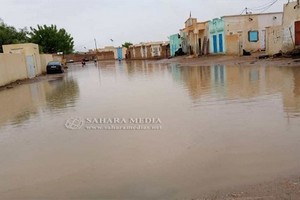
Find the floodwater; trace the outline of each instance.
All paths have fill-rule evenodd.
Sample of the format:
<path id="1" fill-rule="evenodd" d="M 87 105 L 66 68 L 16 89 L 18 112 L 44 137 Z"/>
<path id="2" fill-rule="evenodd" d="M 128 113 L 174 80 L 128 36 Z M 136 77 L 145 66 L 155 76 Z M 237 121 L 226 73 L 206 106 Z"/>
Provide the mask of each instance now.
<path id="1" fill-rule="evenodd" d="M 12 89 L 0 91 L 1 114 L 0 119 L 0 199 L 190 199 L 199 197 L 203 194 L 273 180 L 277 178 L 300 174 L 300 68 L 288 68 L 269 66 L 230 66 L 220 65 L 189 67 L 172 64 L 160 64 L 143 61 L 135 62 L 121 62 L 91 63 L 83 68 L 78 65 L 71 65 L 64 75 L 49 75 L 47 79 L 39 82 L 21 85 Z"/>

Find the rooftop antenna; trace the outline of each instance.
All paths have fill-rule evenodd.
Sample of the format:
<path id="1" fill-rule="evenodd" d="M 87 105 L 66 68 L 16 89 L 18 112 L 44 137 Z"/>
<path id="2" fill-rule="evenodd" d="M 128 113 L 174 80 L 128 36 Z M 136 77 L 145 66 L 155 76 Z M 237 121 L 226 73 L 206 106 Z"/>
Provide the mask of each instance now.
<path id="1" fill-rule="evenodd" d="M 193 17 L 192 16 L 191 10 L 190 12 L 190 17 L 189 18 Z"/>

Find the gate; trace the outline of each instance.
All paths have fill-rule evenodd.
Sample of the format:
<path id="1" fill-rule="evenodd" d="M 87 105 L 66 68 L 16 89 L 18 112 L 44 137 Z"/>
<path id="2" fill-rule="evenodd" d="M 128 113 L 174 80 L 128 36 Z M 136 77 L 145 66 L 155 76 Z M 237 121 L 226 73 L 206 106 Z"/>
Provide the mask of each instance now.
<path id="1" fill-rule="evenodd" d="M 219 34 L 219 53 L 223 53 L 224 50 L 223 45 L 223 34 Z"/>
<path id="2" fill-rule="evenodd" d="M 120 48 L 117 48 L 118 60 L 122 60 L 123 59 L 122 54 L 122 48 L 118 47 Z"/>
<path id="3" fill-rule="evenodd" d="M 28 78 L 30 78 L 30 79 L 35 77 L 36 76 L 35 69 L 34 59 L 33 56 L 26 56 L 26 57 L 27 68 Z"/>
<path id="4" fill-rule="evenodd" d="M 300 21 L 296 21 L 295 24 L 295 45 L 300 45 Z"/>
<path id="5" fill-rule="evenodd" d="M 217 35 L 213 35 L 213 52 L 216 53 L 218 52 L 217 47 Z"/>

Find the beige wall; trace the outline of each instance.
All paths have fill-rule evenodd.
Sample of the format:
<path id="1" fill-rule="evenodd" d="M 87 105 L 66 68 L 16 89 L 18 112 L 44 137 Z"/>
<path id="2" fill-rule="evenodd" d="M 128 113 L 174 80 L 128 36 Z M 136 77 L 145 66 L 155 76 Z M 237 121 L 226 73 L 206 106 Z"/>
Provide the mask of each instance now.
<path id="1" fill-rule="evenodd" d="M 38 75 L 42 73 L 40 58 L 39 53 L 39 48 L 37 44 L 29 43 L 25 43 L 27 44 L 17 44 L 7 45 L 3 45 L 3 52 L 7 54 L 22 54 L 26 56 L 33 56 L 35 65 L 35 74 Z"/>
<path id="2" fill-rule="evenodd" d="M 264 14 L 251 14 L 245 15 L 227 16 L 223 17 L 225 24 L 225 36 L 238 34 L 241 36 L 239 41 L 242 49 L 246 49 L 245 50 L 254 52 L 255 51 L 264 50 L 266 47 L 266 27 L 282 25 L 282 19 L 283 13 L 268 13 Z M 258 31 L 259 36 L 259 40 L 256 42 L 250 42 L 248 38 L 248 31 Z M 234 52 L 235 50 L 230 49 L 230 46 L 226 48 L 226 53 L 230 52 Z M 239 52 L 243 52 L 240 49 Z"/>
<path id="3" fill-rule="evenodd" d="M 268 27 L 266 30 L 267 39 L 267 43 L 266 50 L 267 54 L 272 55 L 273 55 L 280 52 L 282 50 L 283 34 L 283 27 L 281 26 L 276 26 L 272 27 Z"/>
<path id="4" fill-rule="evenodd" d="M 185 47 L 183 47 L 186 52 L 187 53 L 191 55 L 197 55 L 204 54 L 201 51 L 203 47 L 199 48 L 199 39 L 201 39 L 202 47 L 204 43 L 206 43 L 208 38 L 209 22 L 197 22 L 197 19 L 193 18 L 189 18 L 186 22 L 185 24 L 185 28 L 181 30 L 181 34 L 184 39 L 184 43 L 183 41 Z M 205 53 L 207 53 L 205 49 Z"/>
<path id="5" fill-rule="evenodd" d="M 63 56 L 61 55 L 54 55 L 56 54 L 52 55 L 53 57 L 54 62 L 55 61 L 62 62 L 63 60 Z"/>
<path id="6" fill-rule="evenodd" d="M 228 55 L 238 55 L 240 54 L 239 41 L 239 35 L 237 34 L 233 34 L 235 35 L 227 35 L 225 36 L 226 44 L 226 50 L 227 48 L 226 53 Z"/>
<path id="7" fill-rule="evenodd" d="M 0 54 L 0 86 L 3 86 L 12 82 L 19 80 L 28 78 L 27 72 L 26 61 L 25 56 L 22 54 Z"/>
<path id="8" fill-rule="evenodd" d="M 285 52 L 290 51 L 294 49 L 295 35 L 295 29 L 294 25 L 295 21 L 300 21 L 300 9 L 299 5 L 297 8 L 297 2 L 295 1 L 284 5 L 284 9 L 283 24 L 283 43 L 282 50 Z"/>
<path id="9" fill-rule="evenodd" d="M 42 73 L 46 73 L 46 67 L 48 63 L 48 62 L 53 61 L 53 57 L 52 54 L 42 54 L 40 55 L 41 67 Z"/>

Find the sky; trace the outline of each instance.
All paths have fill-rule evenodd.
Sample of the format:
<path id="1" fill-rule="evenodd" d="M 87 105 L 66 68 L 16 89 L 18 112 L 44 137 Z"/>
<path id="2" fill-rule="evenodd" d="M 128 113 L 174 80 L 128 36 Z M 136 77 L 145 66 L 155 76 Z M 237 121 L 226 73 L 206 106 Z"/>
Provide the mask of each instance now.
<path id="1" fill-rule="evenodd" d="M 35 27 L 38 25 L 48 25 L 55 24 L 59 28 L 63 28 L 73 36 L 75 44 L 75 51 L 83 51 L 95 48 L 95 38 L 98 48 L 102 48 L 106 46 L 119 46 L 125 42 L 137 43 L 155 41 L 167 41 L 169 36 L 177 33 L 184 27 L 184 23 L 188 18 L 191 11 L 192 17 L 198 18 L 198 21 L 206 21 L 226 15 L 240 15 L 245 8 L 254 9 L 263 7 L 275 1 L 273 0 L 71 0 L 0 0 L 0 18 L 7 24 L 16 28 Z M 278 0 L 274 5 L 264 12 L 283 12 L 283 4 L 289 0 Z M 258 9 L 255 13 L 262 12 Z"/>

